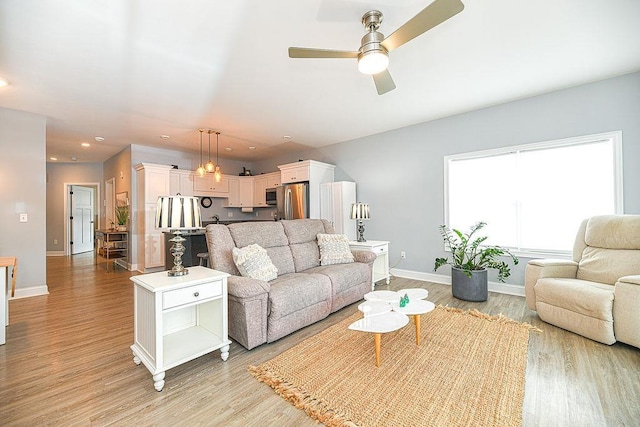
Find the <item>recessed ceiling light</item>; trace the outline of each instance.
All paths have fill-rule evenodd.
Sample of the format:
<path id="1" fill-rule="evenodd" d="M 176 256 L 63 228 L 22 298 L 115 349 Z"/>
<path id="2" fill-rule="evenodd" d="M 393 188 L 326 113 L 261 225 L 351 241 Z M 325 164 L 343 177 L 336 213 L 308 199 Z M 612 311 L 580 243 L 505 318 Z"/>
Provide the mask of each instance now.
<path id="1" fill-rule="evenodd" d="M 228 151 L 232 151 L 232 148 L 228 147 L 226 147 L 225 150 Z"/>
<path id="2" fill-rule="evenodd" d="M 282 137 L 284 138 L 283 139 L 287 140 L 291 140 L 292 138 L 291 136 L 287 135 L 286 135 Z"/>
<path id="3" fill-rule="evenodd" d="M 250 150 L 254 150 L 257 148 L 254 146 L 249 146 L 248 149 Z"/>
<path id="4" fill-rule="evenodd" d="M 4 79 L 6 78 L 0 77 L 0 87 L 5 87 L 9 85 L 9 84 L 8 80 Z"/>
<path id="5" fill-rule="evenodd" d="M 94 139 L 99 142 L 105 141 L 104 140 L 105 138 L 104 137 L 96 136 Z"/>
<path id="6" fill-rule="evenodd" d="M 90 147 L 90 144 L 85 142 L 86 143 L 81 143 L 81 146 L 84 147 Z"/>
<path id="7" fill-rule="evenodd" d="M 72 156 L 70 159 L 73 161 L 77 161 L 79 159 L 75 156 Z"/>
<path id="8" fill-rule="evenodd" d="M 56 158 L 58 157 L 50 157 L 50 160 L 55 161 L 59 160 Z"/>
<path id="9" fill-rule="evenodd" d="M 170 136 L 168 135 L 160 135 L 160 138 L 164 140 L 166 140 L 170 138 Z"/>

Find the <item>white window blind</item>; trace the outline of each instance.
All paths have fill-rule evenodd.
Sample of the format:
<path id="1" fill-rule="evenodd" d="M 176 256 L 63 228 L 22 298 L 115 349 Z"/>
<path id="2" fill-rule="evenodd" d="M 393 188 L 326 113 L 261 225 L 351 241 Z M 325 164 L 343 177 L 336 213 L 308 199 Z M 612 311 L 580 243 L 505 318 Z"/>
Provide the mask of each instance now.
<path id="1" fill-rule="evenodd" d="M 480 220 L 489 224 L 483 230 L 489 237 L 487 244 L 506 246 L 521 254 L 568 255 L 572 248 L 577 229 L 583 219 L 596 215 L 622 213 L 622 184 L 621 131 L 602 134 L 453 155 L 445 157 L 445 221 L 448 226 L 464 231 Z"/>

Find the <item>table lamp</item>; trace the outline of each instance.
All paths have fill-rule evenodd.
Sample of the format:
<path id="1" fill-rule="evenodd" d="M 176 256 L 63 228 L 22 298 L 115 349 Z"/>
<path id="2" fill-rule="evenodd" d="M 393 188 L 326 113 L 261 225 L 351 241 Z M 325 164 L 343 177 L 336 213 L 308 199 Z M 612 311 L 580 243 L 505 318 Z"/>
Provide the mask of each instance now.
<path id="1" fill-rule="evenodd" d="M 350 218 L 358 221 L 358 235 L 357 242 L 366 242 L 366 239 L 364 237 L 364 224 L 363 220 L 367 220 L 370 219 L 370 212 L 368 204 L 364 203 L 357 202 L 352 204 Z"/>
<path id="2" fill-rule="evenodd" d="M 170 252 L 174 259 L 174 265 L 172 269 L 168 271 L 168 276 L 174 277 L 187 275 L 188 271 L 182 264 L 182 258 L 185 248 L 183 243 L 186 239 L 182 235 L 182 230 L 192 229 L 201 227 L 201 219 L 198 198 L 194 197 L 177 195 L 178 196 L 162 196 L 158 198 L 156 213 L 156 228 L 167 228 L 174 233 L 174 237 L 169 240 L 174 245 L 170 248 Z"/>

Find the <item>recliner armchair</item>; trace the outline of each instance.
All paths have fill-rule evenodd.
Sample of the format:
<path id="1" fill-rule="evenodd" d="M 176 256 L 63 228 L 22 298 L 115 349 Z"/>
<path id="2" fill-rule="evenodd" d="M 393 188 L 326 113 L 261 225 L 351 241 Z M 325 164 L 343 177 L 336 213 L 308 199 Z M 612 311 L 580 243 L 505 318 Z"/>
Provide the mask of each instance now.
<path id="1" fill-rule="evenodd" d="M 640 348 L 640 215 L 607 215 L 593 217 L 583 221 L 577 234 L 573 249 L 573 260 L 539 259 L 529 261 L 525 274 L 525 291 L 527 307 L 538 312 L 539 317 L 546 322 L 602 343 L 610 345 L 618 341 Z"/>

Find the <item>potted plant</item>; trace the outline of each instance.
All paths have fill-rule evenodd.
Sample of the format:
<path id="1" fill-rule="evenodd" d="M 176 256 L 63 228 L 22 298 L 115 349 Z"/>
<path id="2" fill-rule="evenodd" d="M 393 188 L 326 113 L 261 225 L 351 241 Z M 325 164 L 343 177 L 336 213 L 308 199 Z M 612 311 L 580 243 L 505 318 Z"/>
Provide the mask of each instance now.
<path id="1" fill-rule="evenodd" d="M 498 258 L 502 256 L 511 256 L 514 265 L 518 265 L 518 259 L 508 249 L 497 246 L 481 246 L 487 240 L 487 236 L 475 237 L 475 233 L 484 227 L 487 223 L 479 222 L 470 228 L 470 232 L 466 234 L 456 229 L 451 229 L 445 225 L 440 226 L 440 232 L 446 245 L 451 251 L 451 261 L 447 258 L 436 258 L 434 271 L 443 265 L 447 264 L 451 265 L 451 272 L 452 292 L 454 297 L 468 301 L 486 301 L 488 293 L 487 269 L 498 269 L 498 280 L 504 282 L 506 278 L 510 276 L 510 266 L 504 261 Z"/>
<path id="2" fill-rule="evenodd" d="M 128 218 L 128 206 L 124 205 L 125 206 L 117 206 L 115 209 L 116 218 L 117 226 L 118 231 L 126 231 L 126 225 Z"/>

